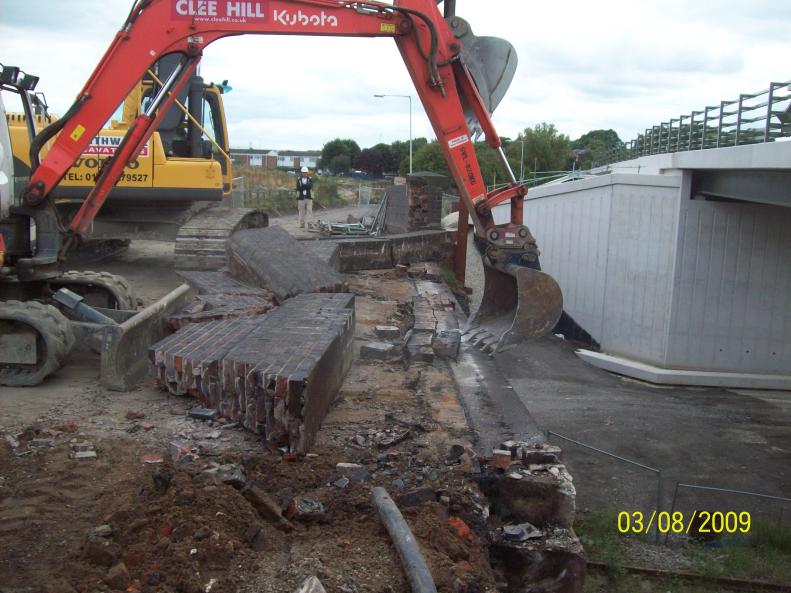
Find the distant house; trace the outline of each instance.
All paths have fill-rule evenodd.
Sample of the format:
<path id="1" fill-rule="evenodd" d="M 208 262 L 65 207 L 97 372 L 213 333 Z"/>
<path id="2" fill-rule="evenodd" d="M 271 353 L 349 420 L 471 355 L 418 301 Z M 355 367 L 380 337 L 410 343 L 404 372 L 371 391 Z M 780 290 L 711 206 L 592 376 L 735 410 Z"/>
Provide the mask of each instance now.
<path id="1" fill-rule="evenodd" d="M 252 167 L 260 167 L 266 169 L 296 169 L 306 166 L 311 169 L 316 169 L 319 160 L 321 155 L 321 151 L 303 151 L 258 149 L 239 149 L 231 148 L 230 153 L 231 158 L 240 165 Z"/>

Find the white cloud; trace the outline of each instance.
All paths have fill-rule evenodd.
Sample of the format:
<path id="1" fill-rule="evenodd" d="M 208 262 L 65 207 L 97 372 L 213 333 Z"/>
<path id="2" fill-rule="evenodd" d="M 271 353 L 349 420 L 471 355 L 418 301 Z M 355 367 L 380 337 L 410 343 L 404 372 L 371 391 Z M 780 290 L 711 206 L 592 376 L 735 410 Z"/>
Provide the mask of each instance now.
<path id="1" fill-rule="evenodd" d="M 520 61 L 515 80 L 493 119 L 500 134 L 513 137 L 523 128 L 542 121 L 554 122 L 560 131 L 574 138 L 591 129 L 613 128 L 626 140 L 649 126 L 711 104 L 766 87 L 770 80 L 789 80 L 787 61 L 791 44 L 787 34 L 791 20 L 791 4 L 785 0 L 721 0 L 715 6 L 702 0 L 606 0 L 596 3 L 580 0 L 547 3 L 522 0 L 457 0 L 457 13 L 470 22 L 476 34 L 504 37 L 516 46 Z M 323 143 L 337 136 L 354 138 L 362 147 L 408 137 L 409 107 L 404 99 L 374 99 L 373 93 L 414 95 L 414 136 L 434 137 L 396 48 L 390 39 L 334 39 L 310 37 L 246 36 L 220 40 L 206 49 L 202 67 L 203 77 L 216 82 L 227 78 L 235 90 L 225 97 L 231 141 L 233 145 L 275 148 L 320 148 Z M 42 77 L 41 86 L 55 112 L 65 112 L 127 16 L 131 2 L 116 0 L 83 0 L 77 5 L 56 0 L 5 0 L 0 28 L 3 44 L 2 63 L 14 64 Z"/>

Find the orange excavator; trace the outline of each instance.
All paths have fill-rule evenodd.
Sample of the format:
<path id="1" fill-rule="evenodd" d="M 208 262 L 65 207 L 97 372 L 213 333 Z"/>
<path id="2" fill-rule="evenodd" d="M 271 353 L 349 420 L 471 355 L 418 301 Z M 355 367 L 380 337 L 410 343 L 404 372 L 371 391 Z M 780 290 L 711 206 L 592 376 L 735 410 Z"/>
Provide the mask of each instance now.
<path id="1" fill-rule="evenodd" d="M 473 220 L 475 243 L 483 259 L 486 277 L 481 309 L 471 318 L 471 336 L 491 351 L 497 351 L 518 340 L 550 332 L 562 313 L 562 297 L 556 281 L 540 271 L 537 244 L 523 220 L 523 203 L 528 188 L 519 184 L 510 168 L 490 116 L 512 80 L 516 66 L 516 53 L 509 42 L 493 37 L 476 37 L 467 22 L 455 15 L 455 1 L 445 0 L 442 13 L 436 0 L 395 0 L 393 4 L 371 1 L 325 0 L 137 0 L 110 46 L 68 112 L 35 136 L 30 148 L 31 175 L 16 199 L 12 196 L 0 216 L 0 298 L 20 300 L 0 304 L 0 384 L 24 385 L 39 382 L 64 361 L 75 331 L 99 342 L 102 349 L 102 382 L 123 389 L 135 374 L 127 368 L 145 361 L 145 349 L 156 337 L 152 328 L 163 313 L 178 305 L 183 295 L 170 295 L 144 311 L 114 313 L 115 319 L 70 323 L 51 303 L 58 287 L 70 287 L 60 268 L 69 248 L 89 234 L 92 223 L 127 165 L 138 154 L 196 70 L 205 49 L 220 38 L 245 34 L 392 37 L 405 63 L 440 144 L 462 198 L 458 239 L 466 242 L 468 216 Z M 90 193 L 70 221 L 61 221 L 53 204 L 52 193 L 117 107 L 159 59 L 176 56 L 175 65 L 102 168 Z M 472 141 L 480 132 L 500 157 L 511 181 L 507 186 L 487 193 Z M 491 208 L 509 201 L 510 222 L 495 225 Z M 79 307 L 79 297 L 62 297 L 54 299 L 58 306 Z M 25 83 L 21 77 L 5 77 L 24 91 Z M 49 148 L 43 160 L 39 155 L 46 144 Z"/>

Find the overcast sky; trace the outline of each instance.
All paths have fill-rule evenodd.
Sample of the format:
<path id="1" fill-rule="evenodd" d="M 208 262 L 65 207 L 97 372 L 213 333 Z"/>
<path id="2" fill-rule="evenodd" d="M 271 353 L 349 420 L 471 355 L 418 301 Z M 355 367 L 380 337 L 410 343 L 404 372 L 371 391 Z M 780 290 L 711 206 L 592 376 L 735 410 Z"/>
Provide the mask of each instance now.
<path id="1" fill-rule="evenodd" d="M 499 135 L 514 137 L 524 128 L 546 120 L 573 139 L 592 129 L 614 128 L 623 140 L 630 140 L 646 127 L 719 101 L 766 88 L 770 81 L 791 81 L 791 0 L 621 0 L 542 2 L 527 0 L 457 0 L 457 14 L 470 22 L 476 34 L 503 37 L 515 45 L 520 61 L 513 85 L 493 117 Z M 408 138 L 408 101 L 396 98 L 376 99 L 373 94 L 413 94 L 414 136 L 434 137 L 392 39 L 345 39 L 247 36 L 220 40 L 206 49 L 200 70 L 205 79 L 217 82 L 227 78 L 234 90 L 225 97 L 231 146 L 284 149 L 313 149 L 336 137 L 353 137 L 362 147 Z M 53 111 L 63 113 L 79 91 L 128 13 L 132 0 L 0 0 L 0 62 L 17 66 L 41 77 L 39 89 L 44 91 Z"/>

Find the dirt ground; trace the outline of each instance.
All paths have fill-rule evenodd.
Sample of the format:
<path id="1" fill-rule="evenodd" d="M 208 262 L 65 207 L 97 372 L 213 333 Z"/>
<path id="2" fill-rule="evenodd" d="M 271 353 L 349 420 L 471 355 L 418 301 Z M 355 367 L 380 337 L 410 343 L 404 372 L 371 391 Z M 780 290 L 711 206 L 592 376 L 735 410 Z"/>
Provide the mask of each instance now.
<path id="1" fill-rule="evenodd" d="M 482 495 L 460 466 L 447 465 L 444 458 L 451 444 L 465 444 L 471 437 L 447 365 L 415 363 L 405 372 L 403 363 L 355 360 L 311 455 L 297 458 L 268 448 L 254 436 L 229 423 L 197 420 L 187 414 L 196 401 L 160 392 L 150 379 L 128 393 L 108 392 L 97 384 L 97 357 L 82 353 L 41 386 L 24 389 L 0 387 L 0 589 L 3 593 L 44 592 L 146 591 L 283 593 L 296 590 L 306 577 L 317 576 L 329 593 L 403 593 L 410 590 L 394 548 L 369 499 L 372 486 L 383 485 L 397 501 L 420 543 L 440 592 L 472 593 L 497 590 L 484 543 L 486 511 Z M 179 284 L 172 271 L 172 245 L 134 241 L 127 251 L 110 256 L 81 256 L 74 267 L 105 270 L 127 276 L 145 305 Z M 357 296 L 357 345 L 374 338 L 374 325 L 399 321 L 399 306 L 415 294 L 411 280 L 389 280 L 376 273 L 350 278 Z M 362 482 L 344 482 L 335 465 L 340 462 L 360 463 L 367 475 Z M 382 437 L 399 434 L 410 425 L 408 438 L 392 447 L 381 447 Z M 71 459 L 72 450 L 95 450 L 95 458 Z"/>

